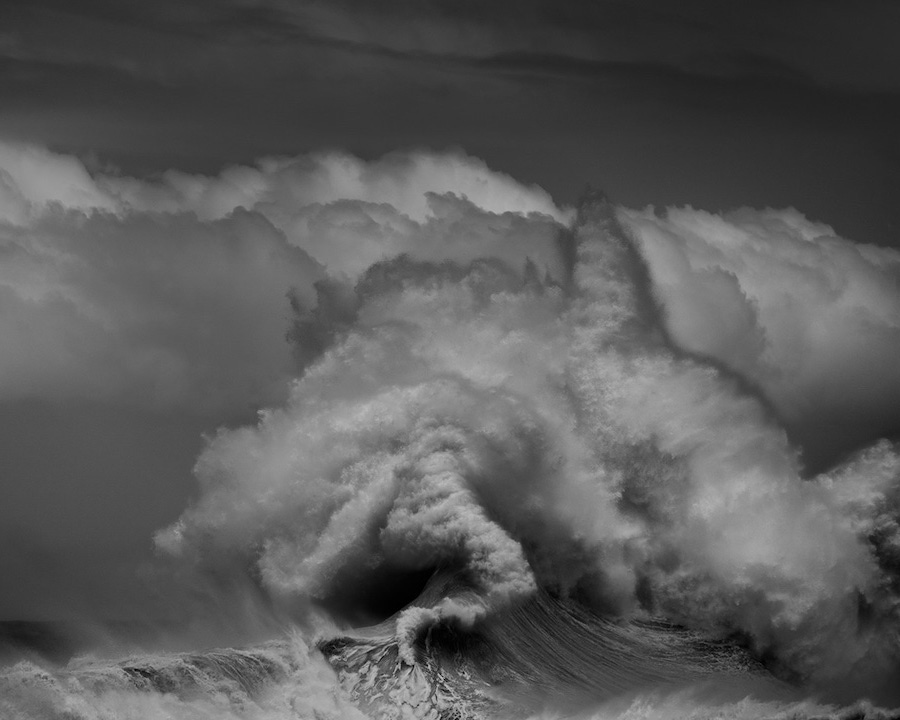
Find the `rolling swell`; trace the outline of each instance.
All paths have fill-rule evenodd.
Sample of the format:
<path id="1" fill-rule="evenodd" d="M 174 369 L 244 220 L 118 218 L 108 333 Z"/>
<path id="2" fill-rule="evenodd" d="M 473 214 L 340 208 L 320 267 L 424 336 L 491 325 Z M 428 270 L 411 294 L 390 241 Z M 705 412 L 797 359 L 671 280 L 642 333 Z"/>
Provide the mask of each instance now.
<path id="1" fill-rule="evenodd" d="M 715 675 L 767 674 L 738 648 L 707 640 L 703 636 L 664 622 L 643 621 L 616 621 L 594 615 L 577 603 L 558 600 L 545 593 L 539 593 L 533 599 L 486 623 L 483 631 L 486 642 L 495 649 L 494 666 L 514 668 L 518 680 L 524 687 L 537 689 L 540 693 L 570 696 L 574 693 L 601 699 L 636 689 L 695 680 Z"/>

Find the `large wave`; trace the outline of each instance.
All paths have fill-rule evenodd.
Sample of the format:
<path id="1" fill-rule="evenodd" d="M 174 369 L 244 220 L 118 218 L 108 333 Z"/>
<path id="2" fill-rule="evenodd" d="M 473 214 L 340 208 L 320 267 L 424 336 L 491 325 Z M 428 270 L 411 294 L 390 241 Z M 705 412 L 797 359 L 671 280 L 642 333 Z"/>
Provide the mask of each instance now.
<path id="1" fill-rule="evenodd" d="M 579 712 L 598 717 L 708 717 L 889 716 L 869 704 L 842 710 L 813 701 L 896 703 L 900 653 L 900 450 L 889 441 L 877 442 L 811 478 L 784 423 L 803 412 L 779 368 L 809 379 L 806 369 L 778 360 L 788 349 L 786 331 L 763 353 L 768 319 L 751 322 L 739 339 L 757 354 L 734 353 L 720 332 L 697 330 L 688 320 L 692 306 L 712 314 L 716 297 L 747 300 L 732 240 L 723 251 L 731 262 L 692 289 L 663 274 L 662 219 L 621 209 L 590 191 L 573 213 L 466 160 L 390 161 L 366 171 L 344 158 L 328 176 L 353 202 L 332 198 L 309 178 L 321 178 L 321 166 L 278 164 L 212 181 L 174 176 L 154 187 L 114 178 L 94 181 L 110 212 L 204 212 L 220 223 L 237 200 L 265 216 L 310 256 L 291 256 L 307 273 L 291 296 L 295 376 L 285 402 L 260 412 L 257 425 L 218 431 L 196 463 L 200 495 L 175 523 L 156 534 L 155 545 L 178 575 L 200 585 L 237 577 L 263 595 L 267 611 L 292 620 L 304 635 L 267 648 L 71 666 L 60 674 L 21 663 L 3 677 L 12 712 L 113 718 L 153 702 L 170 714 L 269 716 L 497 717 Z M 487 205 L 446 194 L 408 202 L 406 185 L 449 163 L 472 193 L 493 186 Z M 896 256 L 865 249 L 866 271 L 884 280 L 856 314 L 896 302 Z M 314 225 L 330 213 L 353 219 L 341 242 L 367 234 L 357 253 L 327 241 Z M 872 311 L 864 321 L 890 344 L 896 318 Z M 281 199 L 307 192 L 315 201 L 292 214 Z M 850 250 L 829 240 L 826 250 L 840 261 Z M 757 307 L 733 302 L 723 318 Z M 846 310 L 828 316 L 838 327 L 851 321 Z M 712 251 L 685 240 L 685 254 Z M 839 377 L 856 377 L 841 363 Z M 815 314 L 807 303 L 797 317 Z"/>

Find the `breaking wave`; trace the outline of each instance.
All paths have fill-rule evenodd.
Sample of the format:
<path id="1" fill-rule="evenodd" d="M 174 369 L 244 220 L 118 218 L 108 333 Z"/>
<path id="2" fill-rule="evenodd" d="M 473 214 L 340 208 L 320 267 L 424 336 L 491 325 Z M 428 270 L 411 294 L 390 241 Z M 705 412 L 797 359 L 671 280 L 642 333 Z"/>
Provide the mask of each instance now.
<path id="1" fill-rule="evenodd" d="M 200 496 L 154 543 L 175 575 L 214 589 L 222 578 L 241 578 L 264 598 L 264 611 L 290 621 L 283 637 L 245 649 L 142 654 L 122 661 L 77 656 L 62 668 L 31 657 L 4 670 L 0 708 L 9 717 L 474 718 L 542 717 L 629 718 L 889 718 L 900 714 L 878 708 L 900 703 L 896 681 L 900 668 L 900 451 L 883 440 L 824 473 L 808 478 L 775 404 L 752 375 L 702 345 L 683 350 L 677 336 L 690 332 L 667 316 L 632 215 L 589 192 L 571 222 L 566 215 L 499 215 L 445 195 L 444 240 L 383 257 L 343 275 L 333 274 L 291 297 L 297 375 L 284 406 L 263 410 L 256 426 L 218 431 L 196 463 Z"/>

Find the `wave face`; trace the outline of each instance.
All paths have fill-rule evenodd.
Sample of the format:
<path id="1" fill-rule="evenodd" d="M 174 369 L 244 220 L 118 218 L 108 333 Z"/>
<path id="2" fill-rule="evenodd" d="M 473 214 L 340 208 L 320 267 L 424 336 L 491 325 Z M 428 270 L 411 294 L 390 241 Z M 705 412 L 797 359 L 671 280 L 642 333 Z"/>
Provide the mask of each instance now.
<path id="1" fill-rule="evenodd" d="M 709 681 L 726 682 L 738 680 L 746 692 L 754 685 L 773 693 L 781 686 L 745 652 L 726 644 L 712 642 L 700 635 L 662 622 L 615 621 L 594 615 L 577 603 L 565 602 L 541 592 L 513 606 L 469 624 L 459 613 L 446 611 L 455 596 L 453 584 L 437 581 L 439 592 L 427 587 L 423 596 L 393 618 L 377 626 L 320 640 L 319 647 L 356 703 L 376 717 L 422 716 L 479 718 L 486 717 L 528 716 L 542 705 L 577 708 L 649 688 L 668 689 Z"/>
<path id="2" fill-rule="evenodd" d="M 271 613 L 295 623 L 290 637 L 248 649 L 148 655 L 113 661 L 77 657 L 61 668 L 26 659 L 3 671 L 1 715 L 32 718 L 209 717 L 274 718 L 672 718 L 900 718 L 872 703 L 900 704 L 900 451 L 886 440 L 809 479 L 773 405 L 728 363 L 679 348 L 653 287 L 651 273 L 626 213 L 589 194 L 574 218 L 491 213 L 446 196 L 442 242 L 368 262 L 353 275 L 316 282 L 314 303 L 305 295 L 292 297 L 298 375 L 285 406 L 262 411 L 256 426 L 218 432 L 197 462 L 200 497 L 154 541 L 180 578 L 215 589 L 222 578 L 242 578 Z"/>

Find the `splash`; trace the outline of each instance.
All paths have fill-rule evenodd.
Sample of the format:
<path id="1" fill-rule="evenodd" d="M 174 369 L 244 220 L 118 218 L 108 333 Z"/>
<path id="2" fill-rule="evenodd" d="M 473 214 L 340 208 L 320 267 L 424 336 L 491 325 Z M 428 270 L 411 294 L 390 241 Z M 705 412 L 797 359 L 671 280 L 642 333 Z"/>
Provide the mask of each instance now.
<path id="1" fill-rule="evenodd" d="M 818 686 L 884 684 L 897 666 L 895 581 L 889 569 L 894 526 L 886 522 L 885 538 L 877 542 L 854 489 L 872 482 L 867 502 L 889 516 L 896 511 L 897 453 L 885 443 L 832 476 L 803 480 L 796 451 L 766 404 L 717 368 L 678 351 L 666 333 L 642 257 L 604 198 L 591 197 L 581 206 L 576 224 L 552 239 L 563 272 L 537 277 L 526 262 L 518 268 L 488 258 L 460 264 L 419 262 L 405 256 L 374 265 L 355 283 L 356 317 L 295 383 L 286 408 L 264 413 L 257 427 L 218 434 L 197 464 L 204 495 L 175 525 L 156 536 L 159 547 L 197 567 L 250 573 L 282 601 L 340 606 L 358 582 L 442 567 L 456 568 L 473 589 L 466 609 L 479 621 L 545 591 L 625 619 L 655 613 L 718 637 L 737 637 L 777 672 Z M 420 607 L 399 622 L 425 625 Z M 424 615 L 439 624 L 447 611 L 433 608 Z"/>
<path id="2" fill-rule="evenodd" d="M 120 230 L 150 217 L 150 227 L 251 228 L 223 257 L 228 279 L 245 249 L 261 279 L 277 273 L 292 346 L 225 405 L 265 401 L 256 424 L 217 432 L 196 463 L 199 497 L 154 539 L 163 563 L 211 597 L 225 584 L 253 588 L 253 608 L 291 619 L 299 634 L 296 643 L 101 662 L 75 660 L 62 670 L 21 663 L 3 675 L 14 714 L 33 716 L 338 717 L 591 717 L 891 717 L 863 697 L 894 704 L 900 660 L 900 449 L 885 439 L 810 477 L 783 418 L 802 404 L 783 388 L 815 389 L 806 365 L 792 365 L 788 324 L 819 317 L 804 286 L 793 289 L 783 316 L 776 313 L 760 268 L 771 267 L 774 242 L 765 242 L 752 272 L 739 261 L 749 253 L 725 231 L 697 238 L 649 214 L 615 208 L 599 193 L 589 193 L 574 213 L 463 156 L 393 156 L 371 166 L 341 155 L 266 162 L 206 179 L 170 173 L 157 183 L 85 175 L 69 162 L 59 170 L 91 192 L 32 191 L 29 179 L 47 155 L 14 154 L 19 163 L 6 179 L 7 224 L 39 282 L 15 288 L 40 304 L 60 287 L 83 309 L 95 284 L 130 298 L 117 260 L 98 283 L 51 271 L 62 244 L 34 241 L 51 221 Z M 843 327 L 860 315 L 889 337 L 896 291 L 889 281 L 894 255 L 865 248 L 848 264 L 846 246 L 794 217 L 785 233 L 802 246 L 806 264 L 827 276 L 836 267 L 846 270 L 853 300 L 826 307 L 822 328 Z M 206 352 L 194 347 L 171 372 L 173 397 L 189 397 Z M 271 315 L 271 287 L 239 286 L 256 310 L 241 318 L 239 337 L 254 338 L 256 314 Z M 158 377 L 112 347 L 110 367 L 127 367 L 115 395 Z M 116 308 L 107 320 L 157 349 L 160 334 Z M 204 398 L 254 364 L 251 341 L 228 372 L 202 388 Z M 691 283 L 691 263 L 718 253 L 728 261 Z M 190 236 L 191 261 L 217 256 L 222 247 Z M 666 275 L 665 231 L 684 261 Z M 742 217 L 742 241 L 771 232 Z M 822 359 L 815 378 L 846 376 Z M 709 331 L 690 319 L 723 316 Z M 287 392 L 270 388 L 289 372 Z M 287 299 L 284 273 L 297 277 Z"/>

